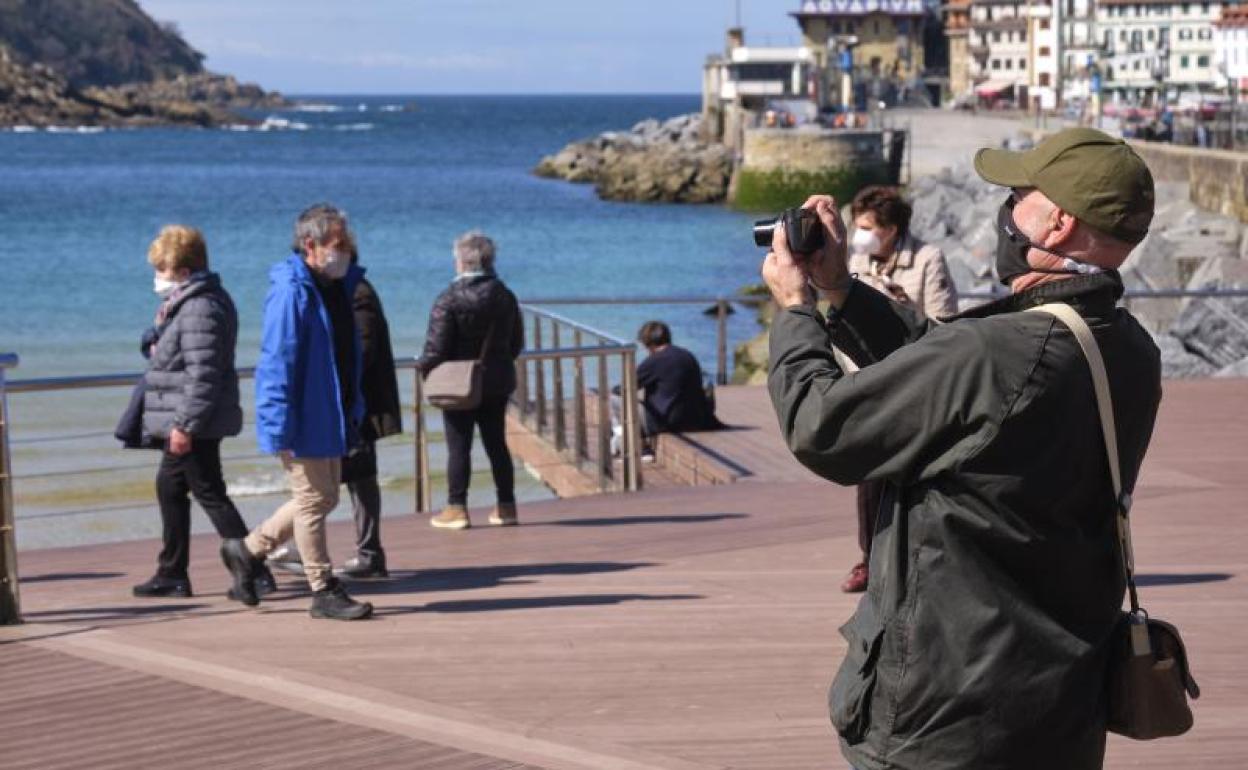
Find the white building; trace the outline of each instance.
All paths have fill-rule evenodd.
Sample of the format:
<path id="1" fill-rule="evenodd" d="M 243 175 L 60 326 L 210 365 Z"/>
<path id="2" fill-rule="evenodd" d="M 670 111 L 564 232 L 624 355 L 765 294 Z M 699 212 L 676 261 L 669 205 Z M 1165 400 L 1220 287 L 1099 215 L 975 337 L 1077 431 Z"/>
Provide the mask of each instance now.
<path id="1" fill-rule="evenodd" d="M 1225 6 L 1220 19 L 1214 24 L 1215 60 L 1218 71 L 1225 79 L 1227 84 L 1241 94 L 1248 93 L 1248 5 Z"/>
<path id="2" fill-rule="evenodd" d="M 1215 59 L 1214 24 L 1221 15 L 1222 2 L 1174 2 L 1170 0 L 1099 0 L 1096 14 L 1097 32 L 1102 44 L 1101 68 L 1103 75 L 1103 90 L 1107 98 L 1138 104 L 1152 104 L 1161 93 L 1166 99 L 1177 99 L 1181 94 L 1214 91 L 1220 82 Z"/>
<path id="3" fill-rule="evenodd" d="M 708 57 L 703 71 L 703 107 L 704 129 L 710 138 L 735 147 L 739 145 L 742 131 L 772 103 L 788 101 L 807 104 L 813 113 L 812 82 L 816 62 L 812 51 L 805 47 L 762 47 L 744 45 L 744 30 L 736 28 L 728 30 L 724 54 Z"/>
<path id="4" fill-rule="evenodd" d="M 1042 109 L 1053 109 L 1056 105 L 1056 90 L 1058 55 L 1058 34 L 1053 18 L 1053 7 L 1048 3 L 1029 3 L 1022 0 L 973 0 L 970 11 L 970 28 L 967 41 L 971 79 L 979 96 L 988 98 L 1000 95 L 1011 97 L 1020 107 L 1034 105 L 1037 99 Z"/>
<path id="5" fill-rule="evenodd" d="M 1090 65 L 1100 58 L 1100 39 L 1096 33 L 1096 0 L 1054 0 L 1053 6 L 1059 38 L 1058 43 L 1060 73 L 1059 80 L 1062 101 L 1067 103 L 1082 102 L 1091 97 Z"/>

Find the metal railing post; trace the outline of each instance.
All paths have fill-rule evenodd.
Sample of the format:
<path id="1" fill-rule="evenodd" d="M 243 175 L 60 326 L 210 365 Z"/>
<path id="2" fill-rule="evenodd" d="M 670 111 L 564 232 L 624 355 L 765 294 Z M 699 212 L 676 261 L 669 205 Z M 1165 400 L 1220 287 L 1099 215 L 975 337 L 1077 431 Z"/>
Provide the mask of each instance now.
<path id="1" fill-rule="evenodd" d="M 642 488 L 639 407 L 637 394 L 636 355 L 635 349 L 627 349 L 621 353 L 623 410 L 623 436 L 624 490 L 631 492 L 638 491 Z"/>
<path id="2" fill-rule="evenodd" d="M 413 413 L 415 426 L 414 431 L 414 499 L 416 513 L 426 513 L 431 511 L 431 489 L 428 453 L 428 438 L 423 401 L 423 380 L 419 369 L 414 369 L 414 398 Z"/>
<path id="3" fill-rule="evenodd" d="M 586 409 L 584 367 L 584 361 L 582 356 L 577 356 L 574 360 L 574 408 L 575 412 L 574 421 L 574 453 L 578 469 L 582 467 L 583 460 L 588 458 L 587 418 Z M 579 348 L 583 346 L 583 335 L 580 329 L 576 329 L 574 333 L 574 347 Z"/>
<path id="4" fill-rule="evenodd" d="M 540 359 L 534 362 L 535 368 L 533 385 L 536 392 L 536 431 L 539 436 L 544 434 L 546 427 L 545 366 L 544 360 Z M 543 350 L 542 337 L 542 320 L 540 315 L 534 315 L 534 350 L 539 351 Z"/>
<path id="5" fill-rule="evenodd" d="M 608 377 L 607 354 L 598 354 L 598 480 L 600 490 L 607 491 L 608 480 L 612 475 L 612 459 L 610 447 L 611 422 L 609 398 L 610 394 Z"/>
<path id="6" fill-rule="evenodd" d="M 6 379 L 6 369 L 17 366 L 19 360 L 17 354 L 0 354 L 0 625 L 21 624 L 20 600 L 18 580 L 13 483 L 10 450 L 10 426 L 7 402 Z"/>
<path id="7" fill-rule="evenodd" d="M 727 368 L 727 313 L 728 305 L 725 300 L 719 299 L 716 307 L 717 325 L 717 376 L 716 381 L 718 385 L 726 385 L 728 381 Z"/>
<path id="8" fill-rule="evenodd" d="M 563 378 L 562 359 L 557 358 L 552 361 L 553 377 L 554 433 L 554 441 L 556 450 L 562 452 L 567 448 L 566 422 L 563 386 Z M 552 321 L 551 333 L 552 337 L 552 347 L 557 350 L 560 346 L 559 322 Z"/>

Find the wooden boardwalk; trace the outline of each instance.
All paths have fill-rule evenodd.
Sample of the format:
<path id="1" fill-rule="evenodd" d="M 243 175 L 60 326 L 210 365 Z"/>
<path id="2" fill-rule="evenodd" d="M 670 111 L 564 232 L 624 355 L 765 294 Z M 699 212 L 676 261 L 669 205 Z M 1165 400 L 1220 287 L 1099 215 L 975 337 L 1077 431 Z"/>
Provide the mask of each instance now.
<path id="1" fill-rule="evenodd" d="M 130 597 L 129 586 L 149 576 L 157 547 L 152 541 L 26 552 L 20 555 L 25 625 L 0 629 L 0 768 L 551 768 L 750 768 L 760 770 L 845 768 L 824 711 L 825 690 L 845 648 L 836 630 L 856 604 L 836 588 L 855 555 L 853 492 L 820 482 L 795 464 L 783 449 L 762 389 L 722 388 L 719 410 L 738 430 L 692 437 L 743 471 L 736 484 L 657 488 L 636 495 L 587 497 L 526 506 L 519 528 L 442 532 L 409 515 L 386 519 L 384 533 L 394 578 L 355 586 L 379 607 L 375 621 L 352 624 L 310 620 L 301 581 L 281 576 L 282 590 L 255 611 L 225 600 L 226 576 L 217 559 L 215 537 L 195 538 L 192 565 L 195 599 L 142 601 Z M 1136 494 L 1137 550 L 1146 605 L 1183 629 L 1204 695 L 1196 704 L 1197 727 L 1184 738 L 1143 744 L 1111 738 L 1108 768 L 1241 768 L 1248 764 L 1248 666 L 1243 665 L 1242 634 L 1248 627 L 1248 530 L 1240 523 L 1248 488 L 1248 381 L 1168 382 L 1156 436 Z M 330 528 L 332 552 L 340 559 L 349 553 L 350 530 L 339 523 Z"/>

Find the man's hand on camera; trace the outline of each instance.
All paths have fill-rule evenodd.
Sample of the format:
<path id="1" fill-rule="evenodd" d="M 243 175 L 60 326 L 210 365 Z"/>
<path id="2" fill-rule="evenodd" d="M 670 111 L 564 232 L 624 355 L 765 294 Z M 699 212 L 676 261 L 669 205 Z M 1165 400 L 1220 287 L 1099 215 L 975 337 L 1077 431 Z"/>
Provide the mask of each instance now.
<path id="1" fill-rule="evenodd" d="M 848 240 L 847 231 L 834 197 L 826 195 L 817 195 L 809 197 L 802 207 L 814 210 L 824 225 L 825 247 L 810 256 L 804 265 L 811 282 L 837 310 L 844 304 L 852 278 L 848 269 Z"/>
<path id="2" fill-rule="evenodd" d="M 773 235 L 772 251 L 765 258 L 762 274 L 777 303 L 784 307 L 815 303 L 815 288 L 819 288 L 834 307 L 839 309 L 846 299 L 851 279 L 847 265 L 847 233 L 835 201 L 830 195 L 811 196 L 802 207 L 814 210 L 824 225 L 825 245 L 823 249 L 808 255 L 794 255 L 789 249 L 783 226 L 777 226 Z"/>
<path id="3" fill-rule="evenodd" d="M 778 224 L 773 233 L 772 250 L 766 255 L 762 267 L 762 275 L 775 301 L 783 308 L 815 304 L 815 294 L 809 283 L 807 274 L 798 260 L 788 247 L 787 237 L 783 224 Z"/>

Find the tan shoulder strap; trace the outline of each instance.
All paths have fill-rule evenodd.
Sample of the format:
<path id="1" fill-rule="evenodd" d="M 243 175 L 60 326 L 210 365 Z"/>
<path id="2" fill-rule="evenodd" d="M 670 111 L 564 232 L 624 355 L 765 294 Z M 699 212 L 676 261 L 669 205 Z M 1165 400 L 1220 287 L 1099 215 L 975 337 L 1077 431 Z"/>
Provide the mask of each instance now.
<path id="1" fill-rule="evenodd" d="M 1054 316 L 1072 331 L 1085 356 L 1091 372 L 1108 460 L 1114 496 L 1120 548 L 1122 552 L 1122 565 L 1129 589 L 1132 611 L 1139 612 L 1138 600 L 1134 578 L 1134 556 L 1128 515 L 1131 503 L 1130 496 L 1123 493 L 1116 432 L 1111 396 L 1106 369 L 1097 342 L 1086 322 L 1070 305 L 1063 303 L 1049 303 L 1044 305 L 1028 308 L 1028 312 L 1043 312 Z"/>

